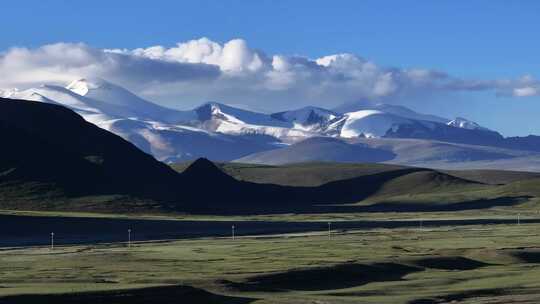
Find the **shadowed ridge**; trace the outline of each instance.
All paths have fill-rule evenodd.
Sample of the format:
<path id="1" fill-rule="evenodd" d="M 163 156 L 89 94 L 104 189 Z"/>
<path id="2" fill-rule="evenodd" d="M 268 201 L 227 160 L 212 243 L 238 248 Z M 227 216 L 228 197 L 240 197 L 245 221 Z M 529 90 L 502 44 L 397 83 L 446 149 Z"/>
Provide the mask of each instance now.
<path id="1" fill-rule="evenodd" d="M 0 171 L 10 170 L 11 174 L 1 176 L 0 182 L 12 182 L 21 185 L 35 183 L 45 183 L 71 196 L 120 194 L 152 199 L 172 199 L 176 194 L 172 188 L 178 184 L 178 174 L 151 156 L 141 151 L 129 142 L 84 120 L 80 115 L 62 106 L 38 102 L 0 98 L 0 132 L 4 143 L 0 152 Z"/>
<path id="2" fill-rule="evenodd" d="M 224 172 L 217 166 L 211 161 L 205 158 L 198 158 L 187 168 L 181 173 L 181 176 L 186 179 L 190 182 L 200 182 L 209 183 L 224 182 L 229 183 L 236 182 L 237 180 Z"/>
<path id="3" fill-rule="evenodd" d="M 239 181 L 225 173 L 212 162 L 205 158 L 200 158 L 196 160 L 180 174 L 180 184 L 188 191 L 183 191 L 180 197 L 180 205 L 172 207 L 196 212 L 211 213 L 218 213 L 229 212 L 242 204 L 259 195 L 259 187 Z M 262 206 L 251 206 L 250 210 L 256 210 Z"/>

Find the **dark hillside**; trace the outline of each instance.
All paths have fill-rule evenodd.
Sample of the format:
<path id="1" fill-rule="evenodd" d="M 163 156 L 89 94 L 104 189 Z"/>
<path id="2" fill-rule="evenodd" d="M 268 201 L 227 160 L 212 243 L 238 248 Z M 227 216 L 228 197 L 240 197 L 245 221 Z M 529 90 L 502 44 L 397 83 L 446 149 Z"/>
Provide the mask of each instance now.
<path id="1" fill-rule="evenodd" d="M 167 198 L 169 185 L 176 185 L 177 174 L 167 166 L 144 153 L 128 142 L 85 121 L 82 117 L 63 107 L 50 104 L 2 99 L 0 103 L 0 131 L 2 135 L 3 143 L 0 153 L 0 182 L 38 182 L 58 185 L 67 196 L 122 193 L 152 198 Z"/>

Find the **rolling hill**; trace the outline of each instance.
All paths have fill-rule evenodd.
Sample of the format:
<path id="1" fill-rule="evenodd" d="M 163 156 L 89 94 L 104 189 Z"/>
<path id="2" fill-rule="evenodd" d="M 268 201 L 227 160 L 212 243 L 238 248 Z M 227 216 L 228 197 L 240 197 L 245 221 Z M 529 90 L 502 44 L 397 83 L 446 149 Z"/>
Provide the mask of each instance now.
<path id="1" fill-rule="evenodd" d="M 361 176 L 407 168 L 406 166 L 386 164 L 370 163 L 346 163 L 316 162 L 296 163 L 277 166 L 228 162 L 230 163 L 216 163 L 217 166 L 226 173 L 239 180 L 267 184 L 275 184 L 287 186 L 314 187 L 334 181 L 349 179 Z M 443 172 L 452 176 L 486 185 L 504 185 L 520 181 L 525 181 L 540 178 L 540 173 L 517 171 L 493 170 L 444 170 Z M 190 162 L 171 164 L 172 168 L 179 172 L 183 172 L 192 163 Z"/>

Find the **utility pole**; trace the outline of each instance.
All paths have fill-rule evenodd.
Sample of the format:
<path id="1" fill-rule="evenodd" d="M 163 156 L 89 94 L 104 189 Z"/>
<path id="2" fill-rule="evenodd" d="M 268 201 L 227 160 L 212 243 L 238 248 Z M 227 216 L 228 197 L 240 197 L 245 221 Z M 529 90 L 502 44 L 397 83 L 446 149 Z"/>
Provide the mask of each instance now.
<path id="1" fill-rule="evenodd" d="M 51 247 L 50 245 L 51 250 L 54 250 L 54 232 L 51 232 Z"/>
<path id="2" fill-rule="evenodd" d="M 330 241 L 331 237 L 331 222 L 328 222 L 328 238 Z"/>
<path id="3" fill-rule="evenodd" d="M 131 246 L 131 229 L 128 229 L 128 248 L 132 247 Z"/>
<path id="4" fill-rule="evenodd" d="M 520 213 L 518 213 L 517 218 L 517 224 L 520 225 Z"/>
<path id="5" fill-rule="evenodd" d="M 235 240 L 235 225 L 232 225 L 231 230 L 232 228 L 232 240 Z"/>

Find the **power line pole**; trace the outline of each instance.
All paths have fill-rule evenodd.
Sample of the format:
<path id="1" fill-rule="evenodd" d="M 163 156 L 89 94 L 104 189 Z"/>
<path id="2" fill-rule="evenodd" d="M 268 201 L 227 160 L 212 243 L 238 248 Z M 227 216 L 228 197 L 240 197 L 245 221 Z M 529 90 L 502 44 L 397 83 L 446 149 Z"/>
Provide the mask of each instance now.
<path id="1" fill-rule="evenodd" d="M 51 247 L 50 245 L 51 250 L 54 250 L 54 232 L 51 232 Z"/>
<path id="2" fill-rule="evenodd" d="M 235 240 L 235 225 L 232 225 L 231 230 L 232 228 L 232 240 Z"/>
<path id="3" fill-rule="evenodd" d="M 132 247 L 131 246 L 131 229 L 128 229 L 128 248 Z"/>
<path id="4" fill-rule="evenodd" d="M 331 237 L 331 222 L 328 222 L 328 238 L 330 241 Z"/>

